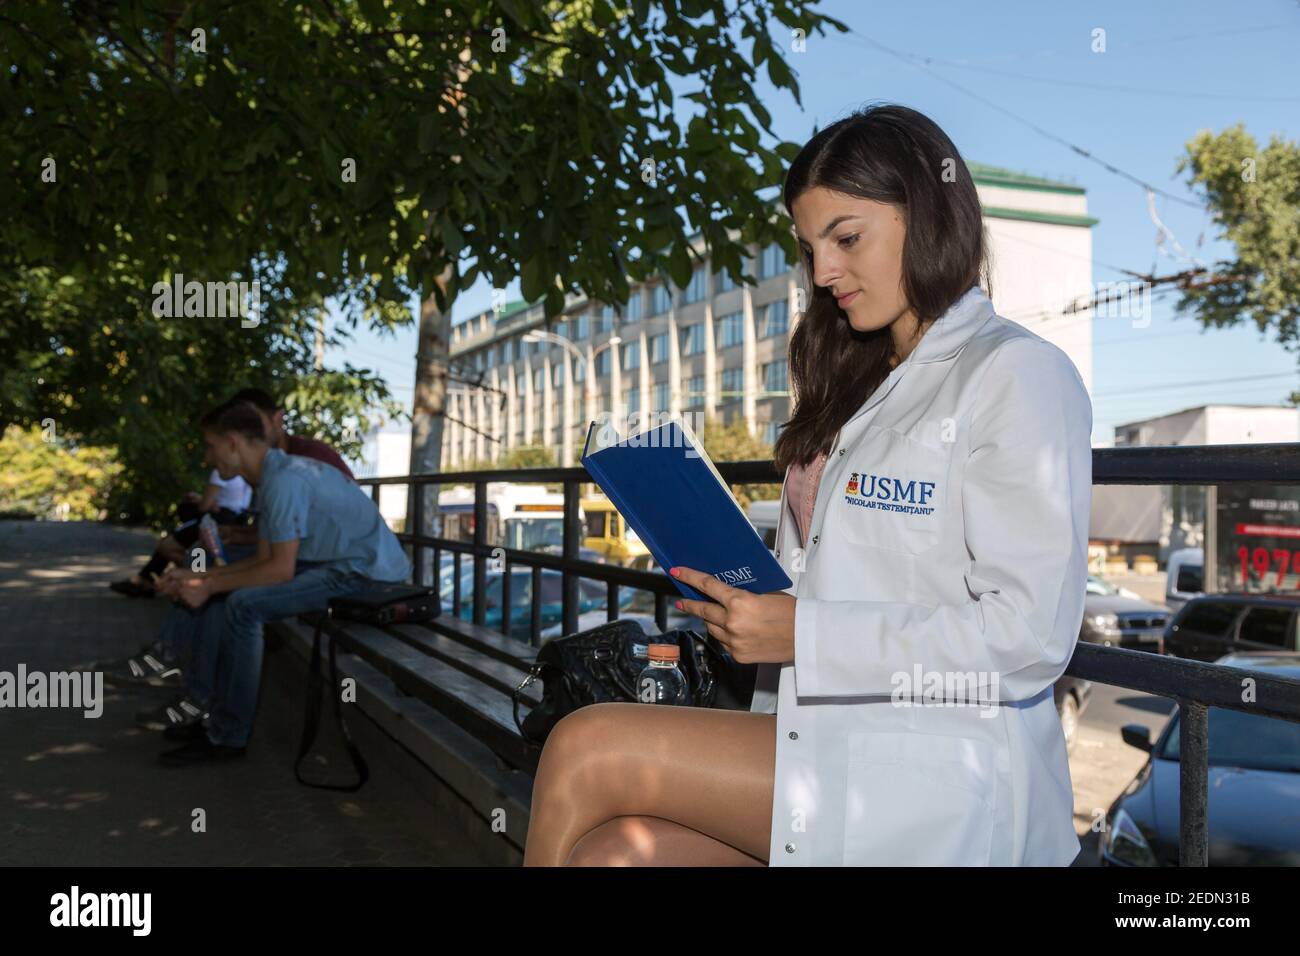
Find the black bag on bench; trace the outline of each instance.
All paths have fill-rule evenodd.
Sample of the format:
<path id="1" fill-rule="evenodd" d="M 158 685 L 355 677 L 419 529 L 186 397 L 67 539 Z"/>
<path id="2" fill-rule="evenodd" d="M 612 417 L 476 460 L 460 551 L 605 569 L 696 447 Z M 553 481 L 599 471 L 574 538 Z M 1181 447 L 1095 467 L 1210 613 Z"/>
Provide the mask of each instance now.
<path id="1" fill-rule="evenodd" d="M 351 760 L 359 778 L 355 784 L 345 785 L 314 782 L 303 778 L 302 762 L 309 752 L 319 731 L 322 687 L 320 664 L 322 632 L 326 619 L 331 618 L 379 626 L 427 621 L 437 617 L 441 610 L 440 599 L 432 589 L 396 583 L 369 582 L 364 588 L 346 595 L 332 598 L 325 612 L 316 613 L 312 652 L 308 681 L 304 729 L 294 770 L 298 782 L 309 787 L 347 792 L 359 790 L 368 780 L 369 768 L 347 729 L 342 711 L 336 659 L 337 635 L 331 635 L 329 651 L 330 682 L 333 689 L 335 716 Z"/>
<path id="2" fill-rule="evenodd" d="M 585 631 L 551 639 L 540 648 L 535 663 L 513 694 L 514 719 L 523 738 L 539 747 L 559 720 L 580 707 L 604 701 L 636 701 L 635 681 L 647 662 L 646 644 L 655 643 L 676 643 L 680 650 L 679 666 L 688 685 L 688 706 L 731 709 L 749 709 L 757 674 L 756 665 L 738 664 L 710 634 L 681 628 L 657 635 L 647 635 L 636 620 L 616 620 Z M 539 678 L 543 681 L 543 700 L 521 720 L 519 714 L 523 689 Z"/>

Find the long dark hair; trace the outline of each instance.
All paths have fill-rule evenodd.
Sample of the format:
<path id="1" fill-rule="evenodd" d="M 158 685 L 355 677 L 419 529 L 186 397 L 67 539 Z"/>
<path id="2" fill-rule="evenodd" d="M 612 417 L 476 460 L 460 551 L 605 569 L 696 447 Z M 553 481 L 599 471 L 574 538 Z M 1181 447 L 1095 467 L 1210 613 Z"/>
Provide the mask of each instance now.
<path id="1" fill-rule="evenodd" d="M 916 111 L 896 104 L 865 108 L 817 133 L 802 149 L 787 172 L 783 198 L 787 211 L 804 191 L 816 187 L 897 206 L 907 227 L 902 252 L 902 285 L 908 305 L 918 315 L 922 332 L 970 288 L 981 281 L 988 292 L 988 259 L 979 197 L 968 169 L 951 140 L 931 119 Z M 888 327 L 865 334 L 850 327 L 829 289 L 813 286 L 813 265 L 802 249 L 800 254 L 810 288 L 809 304 L 789 342 L 789 373 L 794 407 L 774 446 L 774 461 L 779 472 L 795 462 L 807 464 L 820 452 L 828 452 L 839 430 L 889 374 L 894 350 Z"/>

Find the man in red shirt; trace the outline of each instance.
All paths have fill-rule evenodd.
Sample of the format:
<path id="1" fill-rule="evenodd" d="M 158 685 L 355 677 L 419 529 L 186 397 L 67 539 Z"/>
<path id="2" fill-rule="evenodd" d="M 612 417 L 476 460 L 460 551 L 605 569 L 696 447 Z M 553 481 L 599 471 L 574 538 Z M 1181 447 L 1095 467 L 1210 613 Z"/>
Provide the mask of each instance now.
<path id="1" fill-rule="evenodd" d="M 355 477 L 337 451 L 324 442 L 315 439 L 287 434 L 284 428 L 284 413 L 268 392 L 255 388 L 246 388 L 236 393 L 229 401 L 246 401 L 256 408 L 263 419 L 269 439 L 270 446 L 284 451 L 288 454 L 312 458 L 333 466 L 355 483 Z"/>

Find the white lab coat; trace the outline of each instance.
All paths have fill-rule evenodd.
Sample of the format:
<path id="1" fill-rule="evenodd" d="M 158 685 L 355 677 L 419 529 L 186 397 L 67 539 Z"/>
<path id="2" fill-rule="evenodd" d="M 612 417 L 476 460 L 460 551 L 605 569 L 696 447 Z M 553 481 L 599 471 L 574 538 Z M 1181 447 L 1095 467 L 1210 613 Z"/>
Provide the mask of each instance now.
<path id="1" fill-rule="evenodd" d="M 1073 799 L 1065 743 L 1052 692 L 1076 645 L 1084 606 L 1091 485 L 1091 404 L 1079 374 L 1064 351 L 996 313 L 986 295 L 975 286 L 944 314 L 842 429 L 820 478 L 807 546 L 801 549 L 783 485 L 775 551 L 796 596 L 794 663 L 761 665 L 752 710 L 778 715 L 770 863 L 776 865 L 1068 865 L 1081 849 L 1073 825 Z M 941 695 L 968 702 L 966 706 L 922 706 L 936 673 L 947 683 L 965 674 L 982 686 L 984 697 L 962 696 L 959 683 Z M 918 703 L 903 707 L 896 694 L 914 689 Z"/>

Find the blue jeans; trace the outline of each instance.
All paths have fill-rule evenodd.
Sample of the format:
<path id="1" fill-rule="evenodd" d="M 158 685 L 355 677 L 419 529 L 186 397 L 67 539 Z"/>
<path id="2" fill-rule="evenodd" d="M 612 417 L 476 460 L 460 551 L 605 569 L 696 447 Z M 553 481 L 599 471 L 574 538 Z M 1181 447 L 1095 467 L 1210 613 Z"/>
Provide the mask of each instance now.
<path id="1" fill-rule="evenodd" d="M 331 567 L 301 565 L 293 580 L 277 585 L 243 588 L 212 599 L 203 608 L 188 686 L 192 696 L 209 710 L 208 736 L 211 743 L 235 747 L 245 746 L 251 733 L 261 677 L 264 644 L 263 627 L 266 622 L 326 608 L 332 598 L 357 591 L 367 580 L 362 574 Z"/>
<path id="2" fill-rule="evenodd" d="M 162 656 L 166 662 L 180 664 L 188 680 L 195 669 L 195 652 L 201 639 L 201 625 L 204 608 L 192 609 L 180 604 L 172 604 L 157 641 L 162 645 Z M 227 545 L 226 549 L 230 563 L 256 555 L 256 545 Z M 196 700 L 206 701 L 210 696 L 215 677 L 209 677 L 199 688 L 189 687 L 190 696 Z"/>

